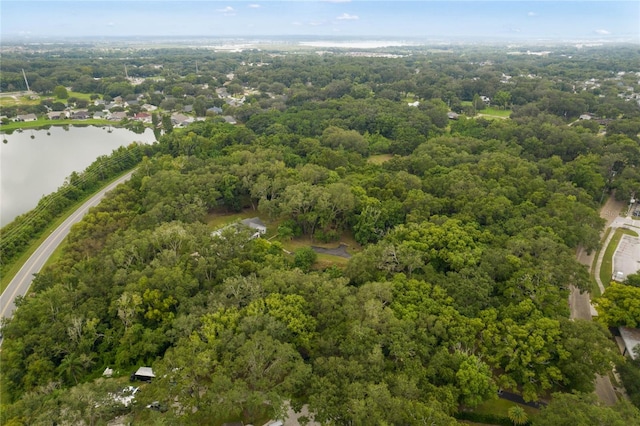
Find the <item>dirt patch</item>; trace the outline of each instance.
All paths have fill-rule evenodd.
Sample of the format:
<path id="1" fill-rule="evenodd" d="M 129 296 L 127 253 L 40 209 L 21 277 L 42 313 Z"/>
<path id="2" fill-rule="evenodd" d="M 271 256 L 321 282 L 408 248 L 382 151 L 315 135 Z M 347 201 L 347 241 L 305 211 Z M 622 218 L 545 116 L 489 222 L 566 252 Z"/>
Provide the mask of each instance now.
<path id="1" fill-rule="evenodd" d="M 606 220 L 605 228 L 611 225 L 611 224 L 620 214 L 627 205 L 626 201 L 620 201 L 616 200 L 614 194 L 607 199 L 605 204 L 600 211 L 600 217 Z"/>
<path id="2" fill-rule="evenodd" d="M 348 253 L 347 250 L 348 245 L 344 243 L 340 243 L 339 247 L 333 248 L 329 248 L 314 246 L 310 246 L 316 253 L 334 255 L 332 256 L 337 256 L 345 258 L 351 258 L 351 254 Z"/>

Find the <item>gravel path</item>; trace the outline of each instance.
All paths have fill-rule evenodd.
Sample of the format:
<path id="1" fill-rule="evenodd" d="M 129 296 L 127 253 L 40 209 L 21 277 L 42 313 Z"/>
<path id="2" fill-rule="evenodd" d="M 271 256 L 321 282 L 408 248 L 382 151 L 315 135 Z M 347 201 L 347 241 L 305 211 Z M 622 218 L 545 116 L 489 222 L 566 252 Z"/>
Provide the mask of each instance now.
<path id="1" fill-rule="evenodd" d="M 348 245 L 344 243 L 340 243 L 339 247 L 333 248 L 327 248 L 315 246 L 310 246 L 316 253 L 333 255 L 349 259 L 351 256 L 347 251 Z"/>

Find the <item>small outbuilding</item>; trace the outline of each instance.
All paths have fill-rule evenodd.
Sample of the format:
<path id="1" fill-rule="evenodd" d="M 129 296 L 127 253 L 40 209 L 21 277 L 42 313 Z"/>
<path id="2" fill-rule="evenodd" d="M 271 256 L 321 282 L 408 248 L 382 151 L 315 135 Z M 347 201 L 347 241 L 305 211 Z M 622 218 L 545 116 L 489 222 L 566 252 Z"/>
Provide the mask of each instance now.
<path id="1" fill-rule="evenodd" d="M 242 220 L 240 223 L 256 231 L 252 238 L 256 238 L 266 233 L 267 229 L 266 225 L 257 217 L 254 217 Z"/>
<path id="2" fill-rule="evenodd" d="M 132 373 L 131 378 L 130 376 L 131 381 L 139 380 L 140 381 L 150 382 L 155 376 L 151 367 L 140 367 L 136 372 Z"/>

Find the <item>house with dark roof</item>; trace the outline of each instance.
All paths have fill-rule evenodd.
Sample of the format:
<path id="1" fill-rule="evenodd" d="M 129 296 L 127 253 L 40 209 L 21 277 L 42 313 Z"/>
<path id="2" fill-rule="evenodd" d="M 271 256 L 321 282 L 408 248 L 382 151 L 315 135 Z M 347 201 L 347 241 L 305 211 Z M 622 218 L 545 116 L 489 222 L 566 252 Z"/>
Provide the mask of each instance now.
<path id="1" fill-rule="evenodd" d="M 223 111 L 222 108 L 213 106 L 215 107 L 208 108 L 207 111 L 206 109 L 207 114 L 212 114 L 216 115 L 218 114 L 222 114 Z"/>
<path id="2" fill-rule="evenodd" d="M 71 119 L 80 120 L 84 120 L 90 118 L 92 115 L 86 110 L 80 110 L 72 112 L 70 117 Z"/>

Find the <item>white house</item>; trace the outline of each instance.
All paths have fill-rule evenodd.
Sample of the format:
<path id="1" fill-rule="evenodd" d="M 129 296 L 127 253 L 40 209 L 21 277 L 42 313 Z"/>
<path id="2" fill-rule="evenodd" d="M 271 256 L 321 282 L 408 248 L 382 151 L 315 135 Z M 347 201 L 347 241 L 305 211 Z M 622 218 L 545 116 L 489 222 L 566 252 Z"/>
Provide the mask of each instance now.
<path id="1" fill-rule="evenodd" d="M 267 226 L 257 217 L 242 220 L 239 222 L 228 225 L 211 233 L 212 236 L 222 236 L 224 230 L 228 229 L 232 227 L 244 226 L 249 228 L 255 231 L 248 239 L 254 239 L 259 237 L 267 232 Z"/>
<path id="2" fill-rule="evenodd" d="M 26 114 L 22 115 L 17 115 L 15 121 L 18 122 L 32 122 L 37 120 L 37 116 L 34 114 Z"/>

